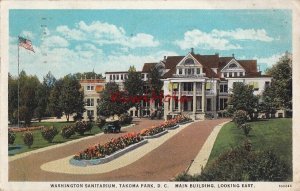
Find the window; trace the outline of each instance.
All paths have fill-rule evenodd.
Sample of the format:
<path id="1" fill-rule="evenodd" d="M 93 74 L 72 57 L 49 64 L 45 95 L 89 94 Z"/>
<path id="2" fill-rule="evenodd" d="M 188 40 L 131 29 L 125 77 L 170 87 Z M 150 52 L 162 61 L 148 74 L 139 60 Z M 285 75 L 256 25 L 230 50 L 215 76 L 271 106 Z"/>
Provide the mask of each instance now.
<path id="1" fill-rule="evenodd" d="M 213 85 L 211 82 L 206 82 L 206 88 L 204 89 L 208 90 L 211 90 Z"/>
<path id="2" fill-rule="evenodd" d="M 227 103 L 228 99 L 226 98 L 220 98 L 220 110 L 222 110 L 226 109 L 227 105 Z"/>
<path id="3" fill-rule="evenodd" d="M 93 117 L 94 115 L 94 110 L 87 110 L 87 116 L 89 116 Z"/>
<path id="4" fill-rule="evenodd" d="M 234 77 L 237 77 L 237 72 L 234 72 Z"/>
<path id="5" fill-rule="evenodd" d="M 259 86 L 258 82 L 249 82 L 249 85 L 252 86 L 255 91 L 259 90 Z"/>
<path id="6" fill-rule="evenodd" d="M 206 102 L 207 106 L 206 109 L 207 111 L 211 111 L 211 105 L 212 101 L 211 103 L 211 98 L 207 98 L 207 104 Z"/>
<path id="7" fill-rule="evenodd" d="M 227 73 L 225 71 L 224 73 L 224 77 L 227 77 Z"/>
<path id="8" fill-rule="evenodd" d="M 119 75 L 116 75 L 116 80 L 119 80 Z"/>
<path id="9" fill-rule="evenodd" d="M 183 69 L 179 68 L 178 73 L 181 74 L 182 74 L 182 70 Z"/>
<path id="10" fill-rule="evenodd" d="M 94 98 L 87 98 L 86 103 L 87 106 L 94 106 Z"/>
<path id="11" fill-rule="evenodd" d="M 229 72 L 229 77 L 232 77 L 232 72 Z"/>
<path id="12" fill-rule="evenodd" d="M 266 81 L 265 84 L 265 88 L 270 86 L 270 82 L 268 81 Z"/>
<path id="13" fill-rule="evenodd" d="M 194 69 L 193 67 L 191 70 L 191 74 L 195 74 Z"/>
<path id="14" fill-rule="evenodd" d="M 112 75 L 110 75 L 110 80 L 112 80 Z"/>
<path id="15" fill-rule="evenodd" d="M 184 87 L 183 86 L 183 91 L 193 91 L 193 83 L 189 82 L 185 83 L 183 83 Z"/>
<path id="16" fill-rule="evenodd" d="M 145 74 L 141 74 L 142 79 L 146 78 L 145 77 Z"/>
<path id="17" fill-rule="evenodd" d="M 114 74 L 113 76 L 113 80 L 117 79 L 116 78 Z"/>
<path id="18" fill-rule="evenodd" d="M 192 68 L 188 68 L 188 70 L 187 74 L 190 75 L 191 75 L 192 70 L 190 69 Z"/>
<path id="19" fill-rule="evenodd" d="M 200 68 L 197 68 L 197 74 L 200 74 Z"/>
<path id="20" fill-rule="evenodd" d="M 100 99 L 98 97 L 97 102 L 98 105 L 100 103 Z"/>
<path id="21" fill-rule="evenodd" d="M 123 80 L 123 74 L 121 74 L 121 80 Z"/>
<path id="22" fill-rule="evenodd" d="M 228 85 L 226 84 L 221 84 L 220 87 L 220 93 L 227 93 L 228 91 Z"/>
<path id="23" fill-rule="evenodd" d="M 94 86 L 90 85 L 88 85 L 87 88 L 88 91 L 90 91 L 94 90 Z"/>
<path id="24" fill-rule="evenodd" d="M 243 72 L 240 72 L 240 76 L 243 76 Z"/>
<path id="25" fill-rule="evenodd" d="M 174 100 L 174 104 L 175 102 L 174 106 L 174 110 L 178 110 L 178 100 L 177 96 Z"/>
<path id="26" fill-rule="evenodd" d="M 194 64 L 194 60 L 191 58 L 189 58 L 185 60 L 185 64 Z"/>
<path id="27" fill-rule="evenodd" d="M 237 65 L 233 63 L 234 64 L 231 64 L 230 63 L 229 68 L 236 68 L 237 66 Z"/>

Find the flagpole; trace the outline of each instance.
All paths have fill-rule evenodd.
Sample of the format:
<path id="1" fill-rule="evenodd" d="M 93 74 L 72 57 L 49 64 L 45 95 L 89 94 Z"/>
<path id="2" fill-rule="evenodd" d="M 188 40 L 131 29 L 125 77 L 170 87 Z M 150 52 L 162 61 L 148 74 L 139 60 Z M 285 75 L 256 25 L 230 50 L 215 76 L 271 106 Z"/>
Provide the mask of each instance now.
<path id="1" fill-rule="evenodd" d="M 18 45 L 17 43 L 18 49 L 18 127 L 20 127 L 20 119 L 19 114 L 20 100 L 20 81 L 19 66 L 19 35 L 18 37 Z"/>

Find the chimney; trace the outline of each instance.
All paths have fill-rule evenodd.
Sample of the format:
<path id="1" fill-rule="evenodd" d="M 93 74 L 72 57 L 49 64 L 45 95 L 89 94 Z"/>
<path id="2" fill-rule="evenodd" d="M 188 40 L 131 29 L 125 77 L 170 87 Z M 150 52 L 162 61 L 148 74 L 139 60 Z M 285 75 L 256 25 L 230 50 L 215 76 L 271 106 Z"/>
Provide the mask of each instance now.
<path id="1" fill-rule="evenodd" d="M 235 56 L 233 53 L 232 55 L 233 59 Z"/>
<path id="2" fill-rule="evenodd" d="M 166 61 L 167 57 L 168 56 L 164 56 L 164 60 L 162 61 Z"/>
<path id="3" fill-rule="evenodd" d="M 191 48 L 191 53 L 194 54 L 194 48 Z"/>
<path id="4" fill-rule="evenodd" d="M 217 52 L 214 54 L 217 56 L 219 56 L 219 53 Z"/>

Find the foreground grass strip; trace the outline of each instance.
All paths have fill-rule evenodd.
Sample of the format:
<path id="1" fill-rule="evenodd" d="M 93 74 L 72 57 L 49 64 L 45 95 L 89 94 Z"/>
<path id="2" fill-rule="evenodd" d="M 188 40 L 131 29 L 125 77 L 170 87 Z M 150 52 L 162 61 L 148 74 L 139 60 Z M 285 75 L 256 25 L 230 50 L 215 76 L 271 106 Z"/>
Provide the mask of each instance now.
<path id="1" fill-rule="evenodd" d="M 273 150 L 277 154 L 280 159 L 285 161 L 288 165 L 292 166 L 292 119 L 288 118 L 283 118 L 281 119 L 272 119 L 260 121 L 252 122 L 251 123 L 252 130 L 247 138 L 251 141 L 253 150 L 256 151 L 269 150 Z M 242 145 L 246 138 L 241 129 L 238 129 L 232 122 L 227 124 L 223 127 L 219 133 L 215 142 L 210 156 L 208 161 L 207 166 L 211 164 L 214 160 L 224 152 L 229 150 L 237 146 Z"/>

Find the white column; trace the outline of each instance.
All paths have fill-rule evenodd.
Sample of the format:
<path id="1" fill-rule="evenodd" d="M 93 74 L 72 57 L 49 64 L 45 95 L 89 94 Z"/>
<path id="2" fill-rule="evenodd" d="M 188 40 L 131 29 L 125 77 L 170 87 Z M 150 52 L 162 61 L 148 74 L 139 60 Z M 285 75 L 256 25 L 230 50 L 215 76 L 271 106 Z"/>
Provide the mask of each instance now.
<path id="1" fill-rule="evenodd" d="M 180 102 L 181 96 L 181 82 L 179 82 L 178 87 L 178 111 L 181 112 L 182 111 L 181 108 L 181 100 Z"/>
<path id="2" fill-rule="evenodd" d="M 202 84 L 202 111 L 204 114 L 205 110 L 205 104 L 206 100 L 205 89 L 205 80 Z"/>
<path id="3" fill-rule="evenodd" d="M 196 116 L 196 82 L 193 82 L 193 110 L 194 120 Z"/>

